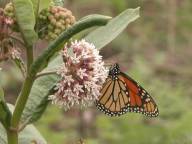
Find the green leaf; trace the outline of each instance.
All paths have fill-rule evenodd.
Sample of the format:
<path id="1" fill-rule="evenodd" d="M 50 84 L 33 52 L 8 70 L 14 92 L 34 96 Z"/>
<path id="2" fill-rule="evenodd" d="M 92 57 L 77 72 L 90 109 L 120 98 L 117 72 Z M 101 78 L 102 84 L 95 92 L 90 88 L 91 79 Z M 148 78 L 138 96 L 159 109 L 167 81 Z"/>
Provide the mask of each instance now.
<path id="1" fill-rule="evenodd" d="M 4 92 L 2 87 L 0 85 L 0 101 L 4 101 Z"/>
<path id="2" fill-rule="evenodd" d="M 32 2 L 29 0 L 13 0 L 14 8 L 15 8 L 15 12 L 18 24 L 20 28 L 20 30 L 26 43 L 30 46 L 34 45 L 33 44 L 37 39 L 37 35 L 34 30 L 35 22 L 35 18 Z"/>
<path id="3" fill-rule="evenodd" d="M 6 132 L 2 125 L 0 123 L 0 144 L 7 144 L 7 139 Z"/>
<path id="4" fill-rule="evenodd" d="M 31 0 L 32 4 L 33 4 L 33 8 L 35 17 L 37 17 L 39 9 L 39 6 L 40 0 Z"/>
<path id="5" fill-rule="evenodd" d="M 28 125 L 19 135 L 19 144 L 30 144 L 34 143 L 41 144 L 47 144 L 47 142 L 45 140 L 36 128 L 32 125 Z M 6 132 L 2 125 L 0 123 L 0 144 L 7 144 L 7 137 Z"/>
<path id="6" fill-rule="evenodd" d="M 33 4 L 33 8 L 35 17 L 37 17 L 39 9 L 39 6 L 40 0 L 31 0 L 32 4 Z"/>
<path id="7" fill-rule="evenodd" d="M 48 8 L 51 4 L 52 0 L 40 0 L 39 11 L 39 12 L 43 9 L 44 9 Z"/>
<path id="8" fill-rule="evenodd" d="M 41 144 L 47 144 L 47 142 L 45 140 L 36 128 L 32 125 L 28 125 L 19 135 L 19 144 L 30 144 L 34 143 Z M 7 144 L 7 137 L 6 132 L 2 125 L 0 123 L 0 144 Z M 12 105 L 8 104 L 9 109 L 13 112 L 14 107 Z"/>
<path id="9" fill-rule="evenodd" d="M 47 96 L 50 92 L 49 90 L 54 87 L 55 83 L 58 81 L 58 77 L 54 75 L 51 75 L 47 76 L 43 76 L 37 79 L 34 84 L 31 91 L 30 95 L 25 108 L 22 115 L 22 122 L 25 123 L 31 123 L 39 119 L 45 110 L 47 106 L 49 101 L 48 102 Z"/>
<path id="10" fill-rule="evenodd" d="M 107 25 L 99 28 L 94 31 L 85 37 L 85 40 L 89 42 L 94 44 L 98 49 L 102 48 L 109 43 L 119 35 L 128 25 L 130 23 L 137 19 L 139 16 L 139 9 L 141 8 L 138 8 L 134 9 L 128 9 L 120 14 L 120 15 L 111 20 Z"/>
<path id="11" fill-rule="evenodd" d="M 11 114 L 11 113 L 6 103 L 5 102 L 4 97 L 4 93 L 2 88 L 0 86 L 0 121 L 3 125 L 3 126 L 7 128 L 10 124 Z"/>
<path id="12" fill-rule="evenodd" d="M 129 23 L 135 20 L 139 17 L 139 9 L 141 8 L 137 8 L 135 9 L 128 9 L 123 12 L 108 22 L 108 24 L 97 29 L 92 32 L 85 37 L 86 41 L 87 41 L 94 44 L 98 49 L 102 48 L 108 44 L 114 39 L 127 27 Z M 56 69 L 62 62 L 62 58 L 58 56 L 56 58 L 52 60 L 47 68 L 49 70 Z M 89 15 L 85 17 L 79 20 L 84 20 L 94 15 Z M 95 16 L 100 16 L 96 14 L 95 14 Z"/>
<path id="13" fill-rule="evenodd" d="M 32 125 L 29 125 L 20 133 L 19 138 L 19 144 L 31 144 L 32 142 L 38 144 L 47 144 L 47 142 L 45 140 L 36 128 Z"/>
<path id="14" fill-rule="evenodd" d="M 64 4 L 64 0 L 53 0 L 55 5 L 58 6 L 63 6 Z"/>
<path id="15" fill-rule="evenodd" d="M 10 112 L 8 107 L 6 103 L 4 102 L 6 101 L 0 101 L 0 121 L 6 129 L 7 128 L 10 126 L 11 115 L 11 112 Z"/>
<path id="16" fill-rule="evenodd" d="M 88 15 L 86 16 L 81 18 L 79 21 L 83 21 L 87 20 L 91 18 L 95 18 L 94 17 L 96 18 L 99 17 L 103 17 L 104 19 L 108 19 L 109 20 L 113 18 L 109 16 L 106 16 L 98 14 L 90 14 L 92 15 Z"/>

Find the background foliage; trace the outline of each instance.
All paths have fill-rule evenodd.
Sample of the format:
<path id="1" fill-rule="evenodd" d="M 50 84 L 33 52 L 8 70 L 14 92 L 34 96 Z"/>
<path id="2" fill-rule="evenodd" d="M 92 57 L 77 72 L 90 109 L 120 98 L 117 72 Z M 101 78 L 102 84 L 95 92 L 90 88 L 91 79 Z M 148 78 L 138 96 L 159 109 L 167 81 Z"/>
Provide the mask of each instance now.
<path id="1" fill-rule="evenodd" d="M 107 62 L 116 62 L 120 63 L 122 70 L 126 72 L 147 89 L 155 99 L 160 109 L 160 116 L 157 118 L 149 119 L 137 114 L 129 114 L 116 118 L 111 118 L 97 112 L 94 107 L 80 111 L 76 109 L 66 112 L 53 106 L 50 106 L 40 121 L 36 125 L 50 144 L 56 143 L 59 144 L 71 144 L 83 137 L 85 140 L 86 144 L 104 144 L 109 143 L 114 144 L 118 143 L 145 144 L 179 144 L 183 143 L 188 144 L 192 143 L 192 128 L 191 121 L 192 117 L 191 106 L 191 97 L 192 93 L 191 86 L 192 73 L 191 66 L 192 52 L 191 47 L 192 43 L 190 39 L 192 36 L 192 25 L 191 14 L 192 2 L 187 0 L 183 1 L 175 0 L 147 0 L 143 1 L 123 0 L 119 1 L 113 0 L 108 0 L 104 1 L 100 0 L 65 0 L 64 6 L 72 10 L 74 14 L 78 19 L 88 14 L 97 13 L 114 16 L 129 7 L 132 8 L 139 6 L 141 7 L 141 17 L 129 26 L 126 31 L 100 52 Z M 18 74 L 18 69 L 6 64 L 2 66 L 8 70 L 8 74 L 0 71 L 0 82 L 8 95 L 8 99 L 12 104 L 15 99 L 13 95 L 18 92 L 21 86 L 22 76 Z M 41 50 L 40 47 L 37 52 Z"/>

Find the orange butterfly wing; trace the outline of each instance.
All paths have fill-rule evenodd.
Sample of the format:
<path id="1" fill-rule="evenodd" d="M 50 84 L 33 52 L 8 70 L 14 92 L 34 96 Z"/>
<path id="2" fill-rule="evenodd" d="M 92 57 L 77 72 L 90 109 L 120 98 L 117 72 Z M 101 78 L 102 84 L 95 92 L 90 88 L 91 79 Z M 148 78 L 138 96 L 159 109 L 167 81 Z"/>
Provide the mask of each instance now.
<path id="1" fill-rule="evenodd" d="M 115 79 L 113 79 L 109 76 L 104 84 L 102 89 L 101 91 L 101 95 L 96 102 L 96 107 L 101 111 L 108 115 L 113 116 L 119 116 L 126 113 L 127 112 L 135 112 L 144 114 L 151 117 L 155 117 L 158 116 L 158 110 L 157 106 L 151 96 L 139 85 L 135 81 L 125 74 L 121 72 L 120 73 L 116 75 Z"/>
<path id="2" fill-rule="evenodd" d="M 129 91 L 130 103 L 130 111 L 137 112 L 144 114 L 151 117 L 155 117 L 158 116 L 159 113 L 158 108 L 154 100 L 153 99 L 145 89 L 143 88 L 135 81 L 127 75 L 121 72 L 119 78 L 122 82 L 124 82 L 127 87 L 128 93 Z"/>

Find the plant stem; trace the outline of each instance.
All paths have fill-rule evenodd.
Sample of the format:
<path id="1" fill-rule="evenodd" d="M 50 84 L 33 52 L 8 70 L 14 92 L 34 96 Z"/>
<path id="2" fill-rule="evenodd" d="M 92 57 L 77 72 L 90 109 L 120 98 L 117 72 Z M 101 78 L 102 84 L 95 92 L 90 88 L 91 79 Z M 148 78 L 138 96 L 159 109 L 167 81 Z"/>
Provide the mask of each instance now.
<path id="1" fill-rule="evenodd" d="M 8 144 L 18 144 L 18 133 L 14 131 L 8 130 L 7 131 L 7 136 Z"/>
<path id="2" fill-rule="evenodd" d="M 29 75 L 29 73 L 30 67 L 33 62 L 33 48 L 32 46 L 28 46 L 26 50 L 27 60 L 27 75 L 24 83 L 20 94 L 18 98 L 17 99 L 15 106 L 15 111 L 14 109 L 13 116 L 11 121 L 11 125 L 12 127 L 17 129 L 19 124 L 19 120 L 20 121 L 23 110 L 27 102 L 28 97 L 33 84 L 35 78 L 33 76 Z"/>
<path id="3" fill-rule="evenodd" d="M 29 71 L 30 67 L 33 62 L 33 48 L 34 47 L 31 46 L 27 47 L 26 51 L 27 57 L 27 71 Z"/>
<path id="4" fill-rule="evenodd" d="M 27 76 L 24 83 L 20 94 L 16 102 L 15 109 L 13 113 L 12 119 L 11 122 L 11 127 L 14 128 L 18 129 L 19 121 L 20 121 L 23 110 L 27 102 L 28 97 L 32 87 L 34 81 L 34 77 L 27 75 Z"/>

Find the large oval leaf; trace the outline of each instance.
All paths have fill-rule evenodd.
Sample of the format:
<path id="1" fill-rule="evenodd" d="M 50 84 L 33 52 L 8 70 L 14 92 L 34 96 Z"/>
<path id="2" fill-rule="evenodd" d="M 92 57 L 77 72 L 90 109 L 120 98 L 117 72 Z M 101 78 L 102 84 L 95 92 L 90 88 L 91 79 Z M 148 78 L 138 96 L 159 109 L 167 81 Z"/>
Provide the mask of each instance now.
<path id="1" fill-rule="evenodd" d="M 5 102 L 4 97 L 4 93 L 2 88 L 1 87 L 0 85 L 0 121 L 4 126 L 5 127 L 9 127 L 10 123 L 11 115 L 11 113 L 6 103 Z"/>
<path id="2" fill-rule="evenodd" d="M 11 112 L 10 112 L 8 107 L 4 101 L 0 101 L 0 123 L 2 123 L 5 128 L 6 126 L 6 128 L 10 126 Z"/>
<path id="3" fill-rule="evenodd" d="M 133 21 L 139 17 L 139 8 L 135 8 L 137 9 L 129 9 L 125 11 L 110 21 L 107 25 L 97 29 L 88 35 L 85 39 L 91 43 L 94 43 L 97 48 L 101 48 L 103 47 L 109 43 L 119 35 L 126 27 L 129 23 Z M 41 108 L 39 109 L 45 108 L 46 105 L 42 106 L 42 101 L 48 100 L 47 99 L 47 95 L 49 91 L 54 85 L 57 81 L 58 80 L 56 76 L 54 75 L 48 75 L 50 76 L 45 76 L 37 80 L 36 81 L 33 87 L 23 114 L 23 121 L 25 121 L 36 115 L 36 116 L 43 113 L 37 113 L 38 109 Z M 46 71 L 55 70 L 62 62 L 62 57 L 58 56 L 50 62 L 48 66 L 45 70 Z M 39 118 L 28 120 L 31 122 L 33 122 Z"/>
<path id="4" fill-rule="evenodd" d="M 55 84 L 58 80 L 58 77 L 54 75 L 50 75 L 48 76 L 44 76 L 36 80 L 33 86 L 28 100 L 25 108 L 22 115 L 22 122 L 27 123 L 31 123 L 37 120 L 41 117 L 41 115 L 44 111 L 48 103 L 47 97 L 46 97 L 49 93 L 49 91 Z"/>
<path id="5" fill-rule="evenodd" d="M 35 18 L 33 7 L 31 0 L 13 0 L 14 7 L 15 9 L 15 14 L 17 19 L 18 25 L 19 23 L 20 30 L 26 43 L 30 46 L 34 45 L 33 44 L 37 39 L 37 35 L 34 30 L 35 22 L 36 19 Z"/>
<path id="6" fill-rule="evenodd" d="M 19 144 L 30 144 L 34 143 L 41 144 L 47 144 L 47 143 L 40 133 L 38 131 L 33 125 L 28 125 L 19 135 Z M 0 123 L 0 144 L 7 144 L 7 137 L 6 132 L 2 125 Z M 9 109 L 13 112 L 14 108 L 12 105 L 8 104 Z"/>
<path id="7" fill-rule="evenodd" d="M 30 144 L 34 143 L 41 144 L 47 144 L 47 142 L 45 140 L 38 131 L 33 125 L 28 125 L 19 135 L 19 144 Z M 7 137 L 6 132 L 2 125 L 0 123 L 0 144 L 7 144 Z"/>
<path id="8" fill-rule="evenodd" d="M 32 142 L 38 144 L 47 144 L 46 140 L 45 140 L 36 128 L 32 125 L 29 125 L 20 133 L 19 138 L 19 144 L 31 144 Z"/>
<path id="9" fill-rule="evenodd" d="M 139 8 L 135 8 L 137 9 L 128 9 L 120 14 L 120 15 L 111 20 L 107 25 L 99 28 L 94 31 L 85 37 L 85 40 L 89 42 L 94 44 L 98 49 L 102 48 L 107 44 L 109 43 L 114 39 L 126 28 L 128 24 L 135 20 L 139 17 Z"/>

